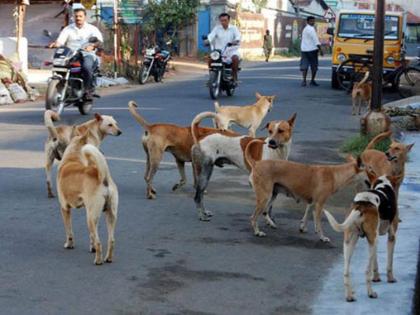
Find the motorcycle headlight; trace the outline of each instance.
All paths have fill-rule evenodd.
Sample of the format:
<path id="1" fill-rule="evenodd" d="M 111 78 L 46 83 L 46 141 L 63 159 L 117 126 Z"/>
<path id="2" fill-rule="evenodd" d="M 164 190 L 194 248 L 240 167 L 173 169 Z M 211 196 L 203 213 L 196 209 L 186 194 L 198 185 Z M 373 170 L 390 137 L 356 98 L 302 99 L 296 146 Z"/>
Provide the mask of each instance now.
<path id="1" fill-rule="evenodd" d="M 210 58 L 213 60 L 218 60 L 220 57 L 220 53 L 218 51 L 214 51 L 210 53 Z"/>
<path id="2" fill-rule="evenodd" d="M 388 58 L 387 56 L 386 62 L 389 64 L 394 64 L 395 60 L 394 57 L 390 56 Z"/>
<path id="3" fill-rule="evenodd" d="M 344 62 L 346 59 L 346 55 L 342 53 L 338 54 L 337 58 L 340 62 Z"/>

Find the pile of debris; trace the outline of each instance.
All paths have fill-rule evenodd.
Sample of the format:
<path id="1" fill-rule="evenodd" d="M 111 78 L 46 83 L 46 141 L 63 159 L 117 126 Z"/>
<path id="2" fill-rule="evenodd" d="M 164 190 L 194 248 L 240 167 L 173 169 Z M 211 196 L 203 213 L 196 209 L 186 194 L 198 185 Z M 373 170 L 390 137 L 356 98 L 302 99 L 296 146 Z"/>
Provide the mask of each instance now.
<path id="1" fill-rule="evenodd" d="M 37 90 L 29 86 L 28 81 L 24 73 L 16 68 L 11 60 L 6 58 L 0 54 L 0 105 L 21 102 L 29 100 L 34 101 L 40 96 Z"/>
<path id="2" fill-rule="evenodd" d="M 415 96 L 398 101 L 393 102 L 383 105 L 383 108 L 386 114 L 388 114 L 391 118 L 393 125 L 400 129 L 411 131 L 420 131 L 420 96 Z"/>

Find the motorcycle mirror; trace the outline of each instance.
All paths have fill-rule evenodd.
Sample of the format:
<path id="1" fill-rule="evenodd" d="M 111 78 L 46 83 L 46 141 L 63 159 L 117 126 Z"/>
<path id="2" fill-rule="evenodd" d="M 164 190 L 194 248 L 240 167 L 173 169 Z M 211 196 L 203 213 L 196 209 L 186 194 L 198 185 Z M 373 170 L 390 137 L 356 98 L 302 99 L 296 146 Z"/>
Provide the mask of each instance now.
<path id="1" fill-rule="evenodd" d="M 206 35 L 202 35 L 201 39 L 202 37 L 202 40 L 207 40 L 208 38 L 208 36 Z"/>
<path id="2" fill-rule="evenodd" d="M 51 38 L 52 38 L 52 33 L 49 31 L 45 29 L 43 31 L 44 36 Z"/>

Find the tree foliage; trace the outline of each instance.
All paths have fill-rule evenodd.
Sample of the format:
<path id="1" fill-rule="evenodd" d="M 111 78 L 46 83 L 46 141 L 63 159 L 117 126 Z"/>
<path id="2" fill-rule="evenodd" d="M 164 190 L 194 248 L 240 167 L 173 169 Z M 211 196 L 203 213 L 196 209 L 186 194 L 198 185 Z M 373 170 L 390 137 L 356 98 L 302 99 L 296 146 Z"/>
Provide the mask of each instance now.
<path id="1" fill-rule="evenodd" d="M 260 12 L 262 8 L 266 7 L 268 0 L 252 0 L 252 1 L 256 7 L 258 12 Z"/>
<path id="2" fill-rule="evenodd" d="M 155 31 L 159 29 L 165 29 L 172 28 L 173 30 L 177 30 L 182 26 L 191 23 L 191 19 L 195 17 L 200 1 L 198 0 L 149 0 L 144 12 L 144 28 L 150 31 Z"/>

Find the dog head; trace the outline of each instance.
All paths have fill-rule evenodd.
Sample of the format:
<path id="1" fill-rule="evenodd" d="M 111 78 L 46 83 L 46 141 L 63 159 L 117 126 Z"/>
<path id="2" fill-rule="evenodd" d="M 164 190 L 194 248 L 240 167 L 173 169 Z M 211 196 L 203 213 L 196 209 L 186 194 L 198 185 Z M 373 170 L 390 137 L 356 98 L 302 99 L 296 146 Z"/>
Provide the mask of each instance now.
<path id="1" fill-rule="evenodd" d="M 96 121 L 100 124 L 99 128 L 103 134 L 109 135 L 118 136 L 122 134 L 122 131 L 120 130 L 116 121 L 112 116 L 105 115 L 101 115 L 97 113 L 95 113 L 95 117 Z"/>
<path id="2" fill-rule="evenodd" d="M 407 145 L 394 141 L 393 140 L 389 148 L 385 153 L 389 161 L 397 163 L 399 162 L 401 163 L 405 163 L 407 159 L 408 154 L 414 145 L 414 143 Z"/>
<path id="3" fill-rule="evenodd" d="M 262 103 L 266 106 L 268 106 L 268 110 L 269 112 L 272 108 L 275 97 L 275 95 L 271 96 L 264 96 L 257 92 L 256 93 L 256 97 L 257 103 L 261 104 Z"/>
<path id="4" fill-rule="evenodd" d="M 267 128 L 269 134 L 267 139 L 268 147 L 272 149 L 276 149 L 285 145 L 291 141 L 292 135 L 296 117 L 297 115 L 295 112 L 288 120 L 272 121 L 266 124 L 266 125 L 263 129 Z"/>

